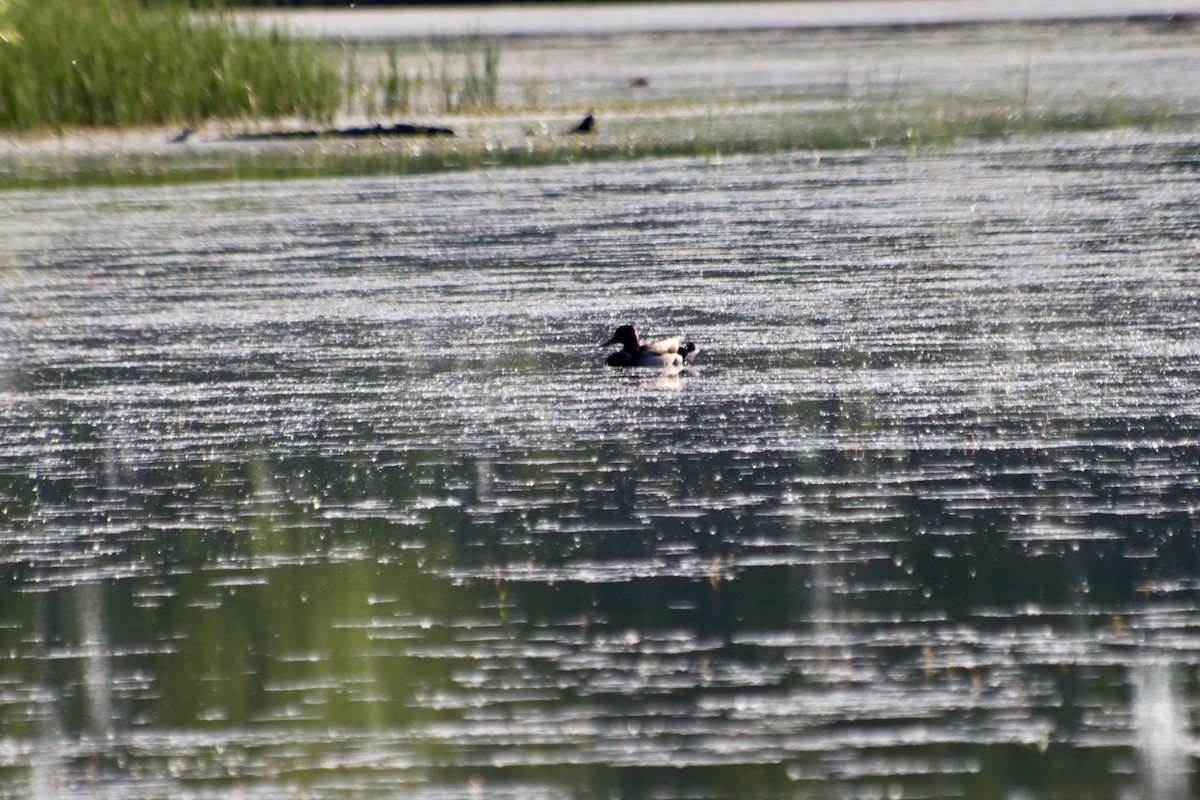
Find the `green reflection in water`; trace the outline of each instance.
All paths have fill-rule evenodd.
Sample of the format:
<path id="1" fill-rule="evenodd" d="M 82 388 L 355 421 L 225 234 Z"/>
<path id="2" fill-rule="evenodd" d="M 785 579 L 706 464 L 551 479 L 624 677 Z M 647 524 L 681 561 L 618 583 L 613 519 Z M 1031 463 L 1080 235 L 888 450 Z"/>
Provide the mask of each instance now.
<path id="1" fill-rule="evenodd" d="M 752 786 L 757 796 L 831 796 L 837 787 L 898 787 L 919 797 L 959 791 L 998 797 L 1019 784 L 1059 797 L 1075 791 L 1111 797 L 1111 764 L 1131 757 L 1120 748 L 1055 744 L 1059 732 L 1086 727 L 1087 708 L 1104 698 L 1125 702 L 1121 668 L 1030 662 L 1011 674 L 1001 659 L 942 648 L 938 632 L 964 621 L 1002 638 L 1014 630 L 1010 614 L 979 618 L 982 609 L 1079 608 L 1078 619 L 1057 617 L 1046 625 L 1117 630 L 1121 620 L 1103 610 L 1135 607 L 1148 574 L 1128 552 L 1148 548 L 1157 555 L 1155 577 L 1195 575 L 1194 548 L 1175 533 L 1185 512 L 1090 514 L 1088 523 L 1120 534 L 1080 549 L 1067 544 L 1034 555 L 1015 537 L 1021 522 L 1087 490 L 1112 505 L 1105 469 L 1127 456 L 1091 447 L 1068 486 L 1030 486 L 1048 452 L 1020 449 L 960 451 L 761 453 L 756 468 L 735 453 L 663 454 L 652 460 L 601 447 L 582 461 L 622 468 L 575 475 L 562 483 L 545 473 L 564 453 L 491 454 L 491 484 L 557 486 L 566 507 L 582 508 L 597 527 L 636 517 L 654 506 L 636 488 L 666 480 L 702 497 L 718 496 L 731 484 L 762 489 L 782 472 L 792 481 L 788 503 L 800 503 L 807 478 L 869 484 L 882 476 L 940 474 L 950 464 L 993 493 L 1018 499 L 1002 508 L 954 510 L 948 485 L 898 484 L 885 519 L 862 521 L 859 536 L 894 542 L 886 554 L 804 564 L 838 537 L 816 525 L 797 532 L 777 515 L 782 499 L 771 489 L 760 503 L 574 541 L 560 533 L 538 536 L 536 515 L 494 509 L 484 524 L 472 515 L 487 492 L 476 460 L 345 452 L 339 458 L 275 459 L 268 455 L 180 470 L 141 470 L 127 501 L 111 489 L 110 505 L 129 514 L 109 531 L 87 530 L 61 554 L 81 559 L 68 586 L 46 564 L 20 567 L 4 591 L 3 649 L 18 656 L 6 676 L 50 692 L 48 717 L 22 704 L 4 704 L 5 731 L 30 741 L 54 734 L 87 742 L 71 761 L 82 773 L 171 774 L 180 763 L 187 780 L 279 781 L 323 795 L 330 779 L 365 788 L 383 782 L 572 787 L 585 795 L 616 785 L 624 797 L 683 796 L 702 790 L 729 797 Z M 859 682 L 884 678 L 912 691 L 956 697 L 938 726 L 990 725 L 988 697 L 1017 679 L 1058 701 L 1032 716 L 1027 744 L 938 744 L 923 737 L 920 719 L 828 719 L 797 710 L 777 719 L 761 707 L 809 691 L 870 690 Z M 522 569 L 564 568 L 579 562 L 651 564 L 650 572 L 620 580 L 522 579 Z M 728 726 L 741 737 L 764 737 L 731 764 L 715 767 L 711 740 Z M 453 487 L 444 501 L 401 523 L 371 516 L 371 499 L 389 498 L 378 513 L 420 505 L 432 486 Z M 862 426 L 861 409 L 845 417 L 822 404 L 788 409 L 810 427 Z M 745 543 L 763 539 L 794 552 L 796 565 L 738 566 L 755 554 Z M 8 512 L 54 502 L 51 491 L 10 480 Z M 818 587 L 908 582 L 905 590 L 831 598 Z M 646 742 L 694 767 L 635 765 Z M 196 507 L 221 524 L 181 531 L 172 511 Z M 148 726 L 180 739 L 149 756 L 138 732 Z M 1180 436 L 1179 420 L 1143 420 L 1157 441 Z M 1126 498 L 1149 508 L 1178 508 L 1178 485 L 1162 496 Z M 894 742 L 897 726 L 911 728 L 912 745 L 871 744 L 873 726 Z M 690 575 L 662 553 L 669 542 L 702 566 Z M 889 778 L 849 777 L 874 759 Z M 791 645 L 766 647 L 756 637 L 782 633 Z M 815 500 L 837 510 L 838 496 L 822 487 Z M 864 656 L 880 666 L 855 676 Z M 855 770 L 836 767 L 852 751 Z M 206 730 L 232 741 L 210 745 Z"/>

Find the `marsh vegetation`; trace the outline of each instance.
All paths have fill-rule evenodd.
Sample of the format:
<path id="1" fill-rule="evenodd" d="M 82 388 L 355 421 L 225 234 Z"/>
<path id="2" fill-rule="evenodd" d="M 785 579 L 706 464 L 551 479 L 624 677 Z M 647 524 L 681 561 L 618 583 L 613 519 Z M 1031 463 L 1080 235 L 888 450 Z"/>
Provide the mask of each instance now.
<path id="1" fill-rule="evenodd" d="M 295 120 L 327 122 L 337 114 L 400 113 L 427 103 L 443 114 L 496 108 L 500 47 L 494 38 L 467 35 L 428 42 L 408 48 L 419 56 L 402 67 L 396 46 L 389 47 L 382 63 L 363 70 L 352 48 L 327 47 L 232 17 L 215 7 L 195 12 L 188 3 L 171 0 L 150 6 L 134 0 L 99 0 L 83 4 L 65 0 L 5 0 L 0 5 L 0 129 L 35 132 L 76 128 L 146 126 L 226 120 Z"/>
<path id="2" fill-rule="evenodd" d="M 63 76 L 54 98 L 83 92 L 74 124 L 115 124 L 140 112 L 148 122 L 201 124 L 204 132 L 185 148 L 162 147 L 173 131 L 101 138 L 59 121 L 34 122 L 32 99 L 8 104 L 21 110 L 19 127 L 59 126 L 66 146 L 0 145 L 1 182 L 9 186 L 75 182 L 179 181 L 218 176 L 404 173 L 670 155 L 719 157 L 737 153 L 804 151 L 814 153 L 876 146 L 928 147 L 969 140 L 1134 127 L 1168 127 L 1194 123 L 1198 106 L 1187 84 L 1163 85 L 1163 71 L 1186 75 L 1196 65 L 1184 42 L 1189 28 L 1125 23 L 981 26 L 977 28 L 904 30 L 889 33 L 890 50 L 871 37 L 835 31 L 699 34 L 654 40 L 634 36 L 503 39 L 476 34 L 382 42 L 290 39 L 276 32 L 251 37 L 254 24 L 215 16 L 204 25 L 176 18 L 170 27 L 214 42 L 207 59 L 248 65 L 251 76 L 234 81 L 191 58 L 196 74 L 174 73 L 169 86 L 191 88 L 173 95 L 150 88 L 123 100 L 123 87 L 101 80 L 82 80 L 78 67 L 60 65 L 50 73 Z M 222 138 L 232 132 L 396 121 L 451 126 L 458 136 L 448 141 L 320 141 L 292 147 L 232 147 Z M 589 109 L 600 122 L 596 137 L 562 136 Z M 1112 35 L 1124 44 L 1119 61 L 1095 54 L 1088 43 Z M 219 103 L 203 80 L 243 87 Z M 104 46 L 101 75 L 116 74 L 115 46 Z M 37 92 L 10 81 L 8 95 L 32 98 Z M 24 0 L 14 0 L 9 15 L 33 12 Z M 172 42 L 147 51 L 166 52 L 187 48 Z M 104 84 L 106 92 L 85 93 Z"/>
<path id="3" fill-rule="evenodd" d="M 6 0 L 0 7 L 0 26 L 9 33 L 0 44 L 0 129 L 31 131 L 98 126 L 131 126 L 194 122 L 217 118 L 300 116 L 328 120 L 340 106 L 342 91 L 339 73 L 319 56 L 313 44 L 271 31 L 243 30 L 217 12 L 197 18 L 185 2 L 170 2 L 148 5 L 132 0 Z"/>

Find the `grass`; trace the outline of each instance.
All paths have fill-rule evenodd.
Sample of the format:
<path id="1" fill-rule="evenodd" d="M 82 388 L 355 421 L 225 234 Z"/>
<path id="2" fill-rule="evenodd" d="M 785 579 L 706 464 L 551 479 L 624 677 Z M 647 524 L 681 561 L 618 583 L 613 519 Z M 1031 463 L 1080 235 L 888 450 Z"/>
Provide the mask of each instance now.
<path id="1" fill-rule="evenodd" d="M 247 26 L 214 8 L 195 14 L 185 0 L 86 0 L 0 0 L 0 130 L 27 131 L 184 124 L 212 120 L 297 118 L 325 123 L 339 114 L 403 113 L 435 94 L 437 110 L 449 113 L 493 108 L 497 102 L 500 48 L 493 38 L 468 36 L 426 47 L 425 67 L 413 74 L 392 47 L 377 73 L 362 75 L 353 52 L 341 64 L 328 47 Z"/>
<path id="2" fill-rule="evenodd" d="M 460 41 L 464 65 L 464 73 L 461 79 L 460 88 L 452 106 L 447 106 L 447 110 L 461 111 L 465 110 L 494 108 L 497 103 L 500 51 L 495 39 L 486 37 L 482 38 L 468 36 Z"/>
<path id="3" fill-rule="evenodd" d="M 37 147 L 35 136 L 0 149 L 0 188 L 325 175 L 392 174 L 680 155 L 714 158 L 724 155 L 786 151 L 818 152 L 879 146 L 934 147 L 962 140 L 1140 126 L 1195 125 L 1196 110 L 1147 99 L 1132 99 L 1102 88 L 1054 95 L 1032 90 L 1029 65 L 1012 82 L 941 95 L 900 80 L 854 85 L 821 84 L 740 101 L 733 93 L 685 97 L 644 91 L 587 98 L 600 121 L 600 134 L 587 137 L 562 135 L 582 110 L 545 100 L 543 88 L 529 83 L 524 92 L 500 85 L 500 48 L 496 40 L 474 35 L 402 46 L 292 42 L 274 33 L 248 33 L 217 11 L 200 19 L 173 5 L 142 8 L 133 0 L 0 0 L 0 128 L 34 131 L 56 129 L 68 134 L 52 147 Z M 142 134 L 141 143 L 99 146 L 75 129 L 195 123 L 210 119 L 254 120 L 256 125 L 277 123 L 279 118 L 375 120 L 383 113 L 454 127 L 459 135 L 449 140 L 320 138 L 283 145 L 246 145 L 220 141 L 211 128 L 182 147 L 167 144 L 163 133 Z"/>
<path id="4" fill-rule="evenodd" d="M 318 57 L 313 46 L 273 32 L 244 31 L 218 13 L 196 18 L 185 3 L 172 0 L 149 5 L 133 0 L 0 0 L 0 81 L 0 128 L 14 130 L 61 129 L 74 127 L 170 124 L 224 118 L 299 116 L 314 119 L 330 119 L 343 101 L 339 71 Z"/>
<path id="5" fill-rule="evenodd" d="M 404 52 L 394 45 L 389 46 L 375 59 L 364 57 L 351 48 L 345 52 L 347 97 L 343 110 L 350 115 L 373 118 L 380 113 L 434 112 L 444 114 L 497 110 L 500 81 L 499 70 L 501 51 L 496 38 L 467 35 L 412 45 Z"/>

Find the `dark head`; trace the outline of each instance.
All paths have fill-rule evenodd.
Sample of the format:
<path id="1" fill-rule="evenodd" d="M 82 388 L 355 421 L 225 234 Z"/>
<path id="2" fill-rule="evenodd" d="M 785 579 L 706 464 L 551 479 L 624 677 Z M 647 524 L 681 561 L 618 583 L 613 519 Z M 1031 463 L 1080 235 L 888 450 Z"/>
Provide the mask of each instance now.
<path id="1" fill-rule="evenodd" d="M 636 328 L 632 325 L 623 325 L 618 327 L 611 338 L 601 346 L 610 346 L 614 344 L 621 344 L 625 352 L 635 355 L 638 353 L 640 346 L 640 338 Z"/>
<path id="2" fill-rule="evenodd" d="M 687 359 L 700 349 L 692 342 L 687 342 L 679 347 L 678 352 L 686 364 Z"/>

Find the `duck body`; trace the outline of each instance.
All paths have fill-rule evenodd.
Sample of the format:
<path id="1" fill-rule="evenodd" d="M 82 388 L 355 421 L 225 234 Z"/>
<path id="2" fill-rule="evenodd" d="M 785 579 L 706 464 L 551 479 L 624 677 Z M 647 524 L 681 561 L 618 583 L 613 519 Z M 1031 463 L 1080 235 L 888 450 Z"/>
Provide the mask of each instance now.
<path id="1" fill-rule="evenodd" d="M 681 367 L 683 363 L 682 357 L 677 354 L 661 354 L 649 352 L 644 345 L 639 352 L 634 355 L 621 350 L 612 353 L 605 359 L 605 365 L 609 367 L 638 367 L 671 368 Z"/>
<path id="2" fill-rule="evenodd" d="M 684 366 L 687 358 L 699 350 L 693 342 L 683 343 L 683 336 L 674 336 L 643 344 L 634 325 L 624 325 L 617 328 L 614 334 L 603 346 L 620 344 L 623 348 L 610 354 L 604 363 L 609 367 L 649 367 L 667 369 L 678 369 Z"/>

